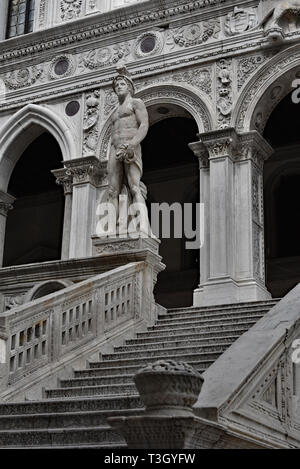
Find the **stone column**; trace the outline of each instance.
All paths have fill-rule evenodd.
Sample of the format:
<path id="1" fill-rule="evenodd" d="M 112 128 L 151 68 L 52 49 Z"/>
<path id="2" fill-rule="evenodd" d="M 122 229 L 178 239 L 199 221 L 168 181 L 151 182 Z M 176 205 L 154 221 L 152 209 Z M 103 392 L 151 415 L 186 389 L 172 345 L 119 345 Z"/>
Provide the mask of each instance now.
<path id="1" fill-rule="evenodd" d="M 2 267 L 3 263 L 3 256 L 5 239 L 6 227 L 6 222 L 9 211 L 13 209 L 13 204 L 15 200 L 15 198 L 8 194 L 2 191 L 0 191 L 0 264 Z"/>
<path id="2" fill-rule="evenodd" d="M 96 186 L 98 185 L 101 172 L 101 165 L 97 158 L 92 156 L 73 160 L 65 163 L 65 165 L 72 175 L 73 179 L 73 188 L 72 211 L 71 223 L 70 244 L 70 258 L 88 257 L 92 255 L 92 241 L 91 236 L 93 231 L 94 225 L 96 205 Z"/>
<path id="3" fill-rule="evenodd" d="M 69 259 L 70 241 L 71 226 L 72 208 L 72 198 L 73 188 L 72 184 L 73 180 L 72 174 L 68 169 L 63 168 L 63 169 L 54 170 L 52 172 L 56 178 L 56 183 L 59 185 L 63 185 L 65 198 L 64 222 L 63 231 L 63 235 L 61 255 L 61 259 L 64 260 Z"/>
<path id="4" fill-rule="evenodd" d="M 205 228 L 206 232 L 205 243 L 200 253 L 201 275 L 199 288 L 194 292 L 194 305 L 215 305 L 269 299 L 270 295 L 265 288 L 264 279 L 263 226 L 262 199 L 262 173 L 263 161 L 271 154 L 272 149 L 256 131 L 246 134 L 238 135 L 234 129 L 229 128 L 200 135 L 200 141 L 191 145 L 196 155 L 205 154 L 204 149 L 208 150 L 206 158 L 209 162 L 209 183 L 201 175 L 201 182 L 204 186 L 201 190 L 206 212 Z M 259 187 L 261 201 L 257 202 L 257 193 L 252 185 L 255 178 L 255 187 Z M 259 202 L 259 216 L 256 208 Z"/>

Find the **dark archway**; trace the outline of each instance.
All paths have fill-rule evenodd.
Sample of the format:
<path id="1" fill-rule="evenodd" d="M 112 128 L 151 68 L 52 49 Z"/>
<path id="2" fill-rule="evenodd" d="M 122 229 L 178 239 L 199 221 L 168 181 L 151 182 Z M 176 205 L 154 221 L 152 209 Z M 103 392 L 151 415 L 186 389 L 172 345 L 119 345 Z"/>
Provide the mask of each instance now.
<path id="1" fill-rule="evenodd" d="M 55 139 L 48 133 L 43 133 L 30 144 L 21 156 L 14 169 L 9 182 L 8 192 L 15 197 L 14 209 L 10 211 L 7 219 L 3 266 L 20 265 L 61 259 L 61 250 L 64 208 L 64 196 L 62 188 L 57 185 L 51 170 L 62 167 L 62 154 L 59 146 Z"/>
<path id="2" fill-rule="evenodd" d="M 195 218 L 196 204 L 199 200 L 199 168 L 198 161 L 187 145 L 197 139 L 198 128 L 194 119 L 185 112 L 174 106 L 161 106 L 156 109 L 149 109 L 150 118 L 171 114 L 176 115 L 152 123 L 148 134 L 143 143 L 143 153 L 144 173 L 143 178 L 148 190 L 148 197 L 147 202 L 149 215 L 151 220 L 151 204 L 165 202 L 169 204 L 178 203 L 182 204 L 191 203 L 193 208 L 193 224 L 195 229 Z M 160 253 L 166 266 L 166 270 L 159 275 L 157 284 L 155 288 L 155 297 L 157 302 L 166 307 L 178 307 L 191 306 L 193 302 L 193 290 L 199 286 L 199 250 L 186 250 L 186 238 L 179 239 L 175 238 L 171 222 L 171 234 L 170 239 L 161 239 Z"/>
<path id="3" fill-rule="evenodd" d="M 274 297 L 282 297 L 300 281 L 300 149 L 300 104 L 294 104 L 290 92 L 279 104 L 270 116 L 264 132 L 265 139 L 271 144 L 275 151 L 269 160 L 265 163 L 264 174 L 265 224 L 266 281 L 267 287 Z"/>

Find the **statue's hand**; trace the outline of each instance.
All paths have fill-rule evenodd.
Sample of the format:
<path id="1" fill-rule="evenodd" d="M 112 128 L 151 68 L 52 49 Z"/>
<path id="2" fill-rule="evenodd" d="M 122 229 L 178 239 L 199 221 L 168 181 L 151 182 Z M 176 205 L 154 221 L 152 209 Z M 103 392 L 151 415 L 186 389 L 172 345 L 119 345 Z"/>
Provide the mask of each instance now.
<path id="1" fill-rule="evenodd" d="M 128 163 L 132 163 L 134 161 L 135 157 L 134 145 L 128 144 L 126 152 L 125 162 Z"/>

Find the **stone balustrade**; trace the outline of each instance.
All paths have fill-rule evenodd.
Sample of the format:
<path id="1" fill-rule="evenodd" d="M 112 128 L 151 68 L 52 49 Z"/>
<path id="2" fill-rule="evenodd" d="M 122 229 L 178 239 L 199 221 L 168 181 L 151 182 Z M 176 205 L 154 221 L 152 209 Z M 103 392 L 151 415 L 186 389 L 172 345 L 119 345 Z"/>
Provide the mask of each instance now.
<path id="1" fill-rule="evenodd" d="M 143 321 L 144 315 L 149 315 L 149 309 L 153 309 L 153 304 L 149 299 L 145 302 L 141 292 L 146 288 L 147 277 L 145 273 L 147 269 L 146 262 L 136 262 L 96 276 L 35 301 L 22 305 L 0 315 L 0 390 L 5 391 L 9 387 L 16 384 L 21 385 L 32 376 L 36 378 L 45 374 L 59 364 L 71 362 L 75 355 L 79 355 L 98 345 L 101 340 L 115 331 Z"/>

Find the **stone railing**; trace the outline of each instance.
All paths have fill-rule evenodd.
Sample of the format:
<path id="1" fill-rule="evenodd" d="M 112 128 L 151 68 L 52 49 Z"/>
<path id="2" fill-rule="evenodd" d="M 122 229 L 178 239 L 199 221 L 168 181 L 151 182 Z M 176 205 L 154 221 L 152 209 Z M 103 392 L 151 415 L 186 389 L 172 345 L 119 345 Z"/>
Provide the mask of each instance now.
<path id="1" fill-rule="evenodd" d="M 28 377 L 45 375 L 48 369 L 53 371 L 55 364 L 71 362 L 75 353 L 80 356 L 80 352 L 96 346 L 103 337 L 110 335 L 116 330 L 124 328 L 132 324 L 136 325 L 144 320 L 149 322 L 154 306 L 152 298 L 147 298 L 142 294 L 145 290 L 146 275 L 147 267 L 145 262 L 136 262 L 99 275 L 37 300 L 15 308 L 0 315 L 0 391 L 3 391 Z"/>

